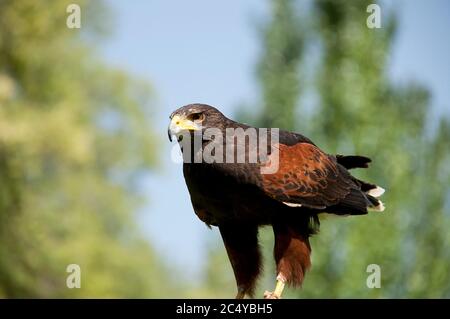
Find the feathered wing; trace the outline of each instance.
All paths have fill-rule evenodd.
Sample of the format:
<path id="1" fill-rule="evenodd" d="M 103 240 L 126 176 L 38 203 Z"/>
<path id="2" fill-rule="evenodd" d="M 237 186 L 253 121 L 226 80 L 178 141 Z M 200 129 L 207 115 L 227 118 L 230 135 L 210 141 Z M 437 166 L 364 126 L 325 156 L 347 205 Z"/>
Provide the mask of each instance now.
<path id="1" fill-rule="evenodd" d="M 271 146 L 277 149 L 269 155 L 267 162 L 258 164 L 216 163 L 211 165 L 229 178 L 235 178 L 238 184 L 251 184 L 257 187 L 268 196 L 290 207 L 300 207 L 343 215 L 350 214 L 354 215 L 367 213 L 367 208 L 382 211 L 384 207 L 382 202 L 377 199 L 385 190 L 375 185 L 357 179 L 350 174 L 347 169 L 367 167 L 371 159 L 361 156 L 328 155 L 321 150 L 305 136 L 292 132 L 280 131 L 279 142 Z M 263 174 L 263 167 L 278 160 L 278 170 L 272 174 Z M 248 144 L 244 148 L 249 151 Z"/>
<path id="2" fill-rule="evenodd" d="M 361 190 L 361 183 L 365 183 L 351 176 L 345 167 L 338 162 L 338 158 L 323 152 L 313 144 L 302 142 L 293 145 L 277 144 L 278 152 L 273 152 L 270 156 L 272 161 L 277 159 L 273 157 L 278 155 L 279 169 L 275 174 L 261 174 L 261 187 L 267 195 L 291 207 L 303 207 L 320 210 L 324 210 L 339 214 L 366 214 L 368 207 L 374 207 L 378 205 L 378 200 Z M 366 164 L 367 158 L 360 157 L 358 162 L 356 157 L 347 157 L 349 167 L 358 167 Z"/>

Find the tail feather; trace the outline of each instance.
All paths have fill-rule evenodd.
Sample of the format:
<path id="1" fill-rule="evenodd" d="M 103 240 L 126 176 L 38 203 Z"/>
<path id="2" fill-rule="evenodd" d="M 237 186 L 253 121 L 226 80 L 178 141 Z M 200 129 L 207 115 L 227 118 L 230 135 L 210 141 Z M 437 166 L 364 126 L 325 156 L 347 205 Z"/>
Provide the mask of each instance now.
<path id="1" fill-rule="evenodd" d="M 375 187 L 368 190 L 366 193 L 367 194 L 376 198 L 378 198 L 382 196 L 384 194 L 385 190 L 384 188 L 375 185 Z"/>
<path id="2" fill-rule="evenodd" d="M 360 188 L 361 192 L 352 192 L 340 203 L 339 208 L 340 209 L 344 208 L 345 211 L 352 215 L 363 214 L 367 213 L 367 209 L 375 211 L 384 211 L 385 207 L 383 203 L 379 198 L 385 191 L 382 187 L 358 179 L 350 175 L 354 183 Z M 369 163 L 371 162 L 371 159 L 367 157 L 354 155 L 348 156 L 340 155 L 336 155 L 336 159 L 338 163 L 347 169 L 362 168 L 367 168 Z"/>
<path id="3" fill-rule="evenodd" d="M 372 184 L 360 180 L 356 180 L 361 184 L 361 189 L 365 194 L 369 201 L 370 201 L 371 205 L 368 206 L 368 209 L 373 211 L 377 211 L 381 212 L 385 210 L 385 207 L 383 203 L 379 198 L 380 197 L 384 194 L 385 190 L 385 189 L 379 186 Z"/>
<path id="4" fill-rule="evenodd" d="M 336 155 L 337 162 L 343 166 L 347 169 L 360 168 L 368 168 L 368 165 L 371 161 L 371 159 L 367 157 L 354 155 L 348 156 L 340 155 Z"/>
<path id="5" fill-rule="evenodd" d="M 348 195 L 344 199 L 340 201 L 338 205 L 334 206 L 328 208 L 328 212 L 338 215 L 362 215 L 367 214 L 367 207 L 370 207 L 372 204 L 365 194 L 360 191 L 356 189 L 352 189 Z"/>
<path id="6" fill-rule="evenodd" d="M 368 206 L 368 209 L 373 211 L 377 211 L 381 212 L 385 210 L 385 207 L 383 203 L 379 198 L 385 191 L 382 187 L 378 186 L 374 187 L 376 188 L 369 189 L 369 190 L 365 192 L 366 196 L 369 200 L 371 204 L 371 205 Z"/>
<path id="7" fill-rule="evenodd" d="M 384 203 L 380 200 L 370 195 L 367 195 L 368 198 L 372 205 L 371 204 L 368 208 L 369 210 L 381 212 L 385 210 L 385 208 Z"/>

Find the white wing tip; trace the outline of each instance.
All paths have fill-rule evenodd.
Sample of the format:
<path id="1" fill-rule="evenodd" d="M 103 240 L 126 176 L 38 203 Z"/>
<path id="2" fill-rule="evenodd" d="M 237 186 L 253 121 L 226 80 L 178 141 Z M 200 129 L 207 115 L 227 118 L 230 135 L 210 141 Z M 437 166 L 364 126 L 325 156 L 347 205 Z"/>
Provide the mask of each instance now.
<path id="1" fill-rule="evenodd" d="M 379 204 L 377 206 L 369 207 L 369 210 L 380 212 L 383 212 L 385 209 L 384 203 L 381 201 L 379 201 Z"/>
<path id="2" fill-rule="evenodd" d="M 296 203 L 283 202 L 283 204 L 284 204 L 291 207 L 300 207 L 303 205 Z"/>
<path id="3" fill-rule="evenodd" d="M 377 198 L 384 194 L 385 190 L 385 189 L 379 186 L 377 186 L 374 188 L 369 190 L 367 193 L 369 195 Z"/>

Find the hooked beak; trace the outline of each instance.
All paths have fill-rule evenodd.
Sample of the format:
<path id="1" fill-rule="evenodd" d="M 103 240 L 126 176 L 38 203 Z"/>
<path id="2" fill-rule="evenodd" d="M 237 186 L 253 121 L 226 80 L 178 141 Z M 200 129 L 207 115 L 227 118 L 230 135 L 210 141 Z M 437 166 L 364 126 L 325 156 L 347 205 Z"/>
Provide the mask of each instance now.
<path id="1" fill-rule="evenodd" d="M 189 131 L 196 131 L 202 129 L 199 125 L 194 122 L 182 117 L 178 115 L 174 115 L 171 120 L 168 130 L 168 136 L 171 143 L 172 141 L 172 137 L 174 136 L 178 137 L 182 132 Z"/>

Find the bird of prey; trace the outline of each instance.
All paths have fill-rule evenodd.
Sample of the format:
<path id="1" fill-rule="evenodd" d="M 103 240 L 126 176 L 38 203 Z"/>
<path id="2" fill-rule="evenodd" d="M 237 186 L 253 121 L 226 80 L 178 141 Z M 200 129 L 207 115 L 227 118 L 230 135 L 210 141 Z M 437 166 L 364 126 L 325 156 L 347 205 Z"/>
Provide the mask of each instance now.
<path id="1" fill-rule="evenodd" d="M 191 104 L 179 108 L 170 115 L 169 139 L 176 138 L 181 146 L 184 160 L 183 171 L 193 208 L 198 218 L 209 226 L 218 226 L 234 273 L 237 286 L 236 298 L 253 297 L 257 278 L 260 272 L 262 260 L 258 242 L 258 227 L 271 225 L 274 233 L 274 256 L 276 264 L 276 285 L 273 292 L 265 292 L 264 297 L 270 299 L 280 299 L 285 285 L 300 286 L 310 265 L 311 246 L 309 240 L 310 236 L 317 232 L 319 224 L 318 213 L 326 213 L 340 215 L 367 215 L 368 210 L 383 211 L 385 206 L 378 198 L 384 193 L 383 188 L 353 177 L 348 170 L 355 168 L 367 168 L 371 160 L 362 156 L 331 155 L 324 152 L 309 139 L 301 134 L 279 130 L 276 140 L 271 134 L 266 147 L 259 147 L 262 138 L 270 135 L 261 128 L 256 128 L 230 120 L 214 107 L 204 104 Z M 250 135 L 240 139 L 233 135 L 250 129 L 257 130 L 258 143 L 249 143 Z M 232 143 L 231 149 L 236 152 L 226 159 L 226 152 L 219 153 L 217 146 L 223 146 L 226 150 L 226 143 Z M 214 160 L 201 157 L 202 152 L 208 149 Z M 251 152 L 257 150 L 257 161 L 250 161 Z M 238 151 L 244 152 L 245 160 L 237 161 Z M 264 171 L 267 166 L 277 162 L 273 171 Z M 206 134 L 208 129 L 214 129 L 214 134 Z M 258 156 L 266 151 L 266 156 Z"/>

